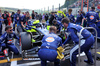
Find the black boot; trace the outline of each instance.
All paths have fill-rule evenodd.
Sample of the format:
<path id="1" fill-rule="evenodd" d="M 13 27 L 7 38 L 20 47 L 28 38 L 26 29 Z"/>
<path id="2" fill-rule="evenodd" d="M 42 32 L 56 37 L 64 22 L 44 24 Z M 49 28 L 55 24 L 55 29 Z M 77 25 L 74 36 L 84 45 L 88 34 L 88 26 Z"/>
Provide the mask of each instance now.
<path id="1" fill-rule="evenodd" d="M 83 61 L 91 65 L 94 65 L 94 63 L 87 60 L 85 60 Z"/>

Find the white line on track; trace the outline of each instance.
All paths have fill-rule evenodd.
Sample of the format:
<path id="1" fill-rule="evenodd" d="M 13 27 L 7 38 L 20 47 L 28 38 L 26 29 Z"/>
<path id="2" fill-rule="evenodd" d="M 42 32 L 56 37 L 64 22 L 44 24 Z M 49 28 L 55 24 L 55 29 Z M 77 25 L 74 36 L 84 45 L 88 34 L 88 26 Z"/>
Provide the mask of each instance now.
<path id="1" fill-rule="evenodd" d="M 28 63 L 20 64 L 17 65 L 17 61 L 13 61 L 12 63 L 11 61 L 11 66 L 25 66 L 34 65 L 41 64 L 41 61 L 32 62 Z"/>

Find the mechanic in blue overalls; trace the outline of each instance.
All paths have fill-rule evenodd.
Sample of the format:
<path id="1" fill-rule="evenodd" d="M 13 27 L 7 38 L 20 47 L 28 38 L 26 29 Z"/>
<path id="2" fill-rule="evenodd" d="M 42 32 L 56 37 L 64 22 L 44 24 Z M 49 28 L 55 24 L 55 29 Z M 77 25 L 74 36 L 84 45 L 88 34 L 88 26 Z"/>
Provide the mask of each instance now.
<path id="1" fill-rule="evenodd" d="M 90 51 L 89 51 L 94 42 L 95 42 L 94 39 L 93 35 L 86 29 L 85 29 L 79 25 L 78 25 L 71 23 L 70 22 L 68 18 L 64 18 L 63 20 L 62 18 L 62 22 L 65 28 L 67 29 L 68 35 L 67 39 L 64 41 L 63 46 L 66 44 L 68 44 L 68 43 L 71 39 L 75 44 L 75 45 L 70 51 L 70 58 L 71 66 L 76 66 L 75 62 L 76 64 L 76 55 L 78 54 L 79 44 L 79 34 L 81 31 L 81 38 L 80 36 L 81 40 L 81 45 L 80 43 L 81 48 L 81 52 L 85 52 L 86 55 L 88 59 L 89 60 L 85 60 L 83 61 L 89 64 L 94 64 L 93 61 L 92 56 Z"/>
<path id="2" fill-rule="evenodd" d="M 95 7 L 91 7 L 91 11 L 87 12 L 84 19 L 88 18 L 87 19 L 87 27 L 92 27 L 96 28 L 96 24 L 94 23 L 99 22 L 99 16 L 98 13 L 95 12 Z M 97 19 L 98 21 L 96 21 Z M 91 29 L 90 31 L 92 31 Z"/>
<path id="3" fill-rule="evenodd" d="M 23 30 L 25 27 L 26 21 L 28 23 L 29 18 L 30 19 L 28 15 L 29 12 L 27 11 L 25 15 L 21 16 L 21 26 Z"/>
<path id="4" fill-rule="evenodd" d="M 60 31 L 63 26 L 63 24 L 58 20 L 53 20 L 52 24 L 53 22 L 53 26 L 56 26 L 57 28 L 57 32 L 61 32 Z"/>
<path id="5" fill-rule="evenodd" d="M 71 23 L 75 23 L 75 19 L 73 15 L 72 16 L 72 11 L 71 7 L 68 11 L 68 15 L 67 13 L 66 15 L 69 19 Z"/>
<path id="6" fill-rule="evenodd" d="M 15 45 L 14 44 L 13 39 L 15 38 L 19 40 L 19 37 L 13 32 L 13 28 L 11 26 L 7 26 L 5 29 L 6 32 L 0 37 L 0 44 L 2 48 L 2 51 L 7 48 L 11 51 L 15 53 L 13 54 L 19 54 L 19 52 Z"/>
<path id="7" fill-rule="evenodd" d="M 54 66 L 60 66 L 60 61 L 61 60 L 57 59 L 56 58 L 58 54 L 57 55 L 57 50 L 58 46 L 61 46 L 62 44 L 62 39 L 58 36 L 56 34 L 57 28 L 55 26 L 51 26 L 49 30 L 49 34 L 44 36 L 42 40 L 42 43 L 41 48 L 38 53 L 39 56 L 41 60 L 41 66 L 47 66 L 47 61 L 54 62 Z"/>
<path id="8" fill-rule="evenodd" d="M 82 25 L 82 21 L 83 17 L 82 12 L 81 10 L 77 12 L 79 13 L 77 16 L 76 20 L 76 24 L 81 25 Z"/>
<path id="9" fill-rule="evenodd" d="M 18 33 L 23 32 L 23 28 L 21 24 L 22 15 L 21 17 L 20 12 L 22 11 L 18 10 L 17 9 L 17 13 L 14 15 L 15 17 L 14 16 L 15 24 L 17 24 L 17 31 L 20 32 Z"/>

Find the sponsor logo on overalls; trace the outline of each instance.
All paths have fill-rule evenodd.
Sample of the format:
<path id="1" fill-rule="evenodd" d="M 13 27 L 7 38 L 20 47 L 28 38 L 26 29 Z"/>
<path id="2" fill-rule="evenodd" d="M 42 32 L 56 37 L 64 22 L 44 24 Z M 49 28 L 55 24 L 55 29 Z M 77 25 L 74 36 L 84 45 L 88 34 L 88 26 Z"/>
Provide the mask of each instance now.
<path id="1" fill-rule="evenodd" d="M 49 42 L 53 42 L 55 39 L 53 37 L 49 37 L 45 39 L 47 40 L 45 41 Z"/>
<path id="2" fill-rule="evenodd" d="M 90 16 L 90 19 L 93 20 L 94 18 L 94 16 Z"/>
<path id="3" fill-rule="evenodd" d="M 13 43 L 13 40 L 8 40 L 7 43 L 9 44 Z"/>

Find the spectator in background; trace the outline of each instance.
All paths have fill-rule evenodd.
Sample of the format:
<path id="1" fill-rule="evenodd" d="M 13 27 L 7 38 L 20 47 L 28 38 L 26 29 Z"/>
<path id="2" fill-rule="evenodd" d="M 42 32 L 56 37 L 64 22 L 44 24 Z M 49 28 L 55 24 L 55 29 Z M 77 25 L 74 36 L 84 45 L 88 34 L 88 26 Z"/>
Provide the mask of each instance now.
<path id="1" fill-rule="evenodd" d="M 31 16 L 32 16 L 32 19 L 35 19 L 35 14 L 33 9 Z"/>
<path id="2" fill-rule="evenodd" d="M 97 6 L 97 11 L 100 12 L 100 1 Z"/>
<path id="3" fill-rule="evenodd" d="M 6 19 L 10 16 L 7 14 L 7 11 L 4 11 L 4 15 L 3 13 L 2 16 L 4 20 L 5 25 L 7 26 L 8 24 L 8 20 Z"/>
<path id="4" fill-rule="evenodd" d="M 7 18 L 8 22 L 8 25 L 11 25 L 11 16 L 9 12 L 7 12 L 7 13 L 9 17 Z"/>
<path id="5" fill-rule="evenodd" d="M 27 23 L 30 18 L 30 15 L 28 11 L 27 11 L 25 15 L 26 15 L 27 19 L 26 17 L 27 20 L 26 21 Z"/>
<path id="6" fill-rule="evenodd" d="M 37 12 L 36 13 L 36 19 L 39 20 L 39 16 Z"/>
<path id="7" fill-rule="evenodd" d="M 0 37 L 2 34 L 2 21 L 3 23 L 2 15 L 1 8 L 0 11 Z"/>
<path id="8" fill-rule="evenodd" d="M 39 15 L 39 20 L 41 23 L 42 17 L 41 12 Z"/>
<path id="9" fill-rule="evenodd" d="M 84 1 L 84 5 L 86 8 L 87 4 L 87 0 Z"/>
<path id="10" fill-rule="evenodd" d="M 0 8 L 0 17 L 2 17 L 2 13 Z"/>
<path id="11" fill-rule="evenodd" d="M 48 19 L 48 14 L 46 13 L 45 17 L 45 21 L 49 20 Z"/>
<path id="12" fill-rule="evenodd" d="M 42 20 L 45 20 L 45 13 L 43 13 L 42 18 Z"/>
<path id="13" fill-rule="evenodd" d="M 91 6 L 93 6 L 94 8 L 95 4 L 93 1 Z"/>
<path id="14" fill-rule="evenodd" d="M 14 14 L 16 13 L 12 12 L 11 16 L 12 24 L 14 20 Z"/>
<path id="15" fill-rule="evenodd" d="M 54 11 L 53 13 L 52 11 L 51 14 L 49 21 L 49 24 L 52 25 L 52 22 L 55 18 L 54 14 L 55 15 Z"/>
<path id="16" fill-rule="evenodd" d="M 2 24 L 3 20 L 1 16 L 0 18 L 0 37 L 2 34 Z"/>
<path id="17" fill-rule="evenodd" d="M 22 16 L 26 15 L 24 14 L 26 13 L 22 12 Z"/>

